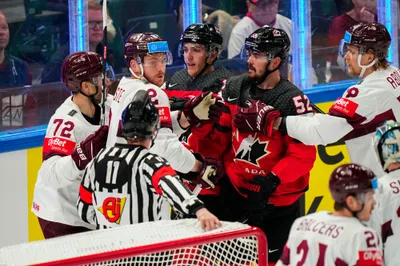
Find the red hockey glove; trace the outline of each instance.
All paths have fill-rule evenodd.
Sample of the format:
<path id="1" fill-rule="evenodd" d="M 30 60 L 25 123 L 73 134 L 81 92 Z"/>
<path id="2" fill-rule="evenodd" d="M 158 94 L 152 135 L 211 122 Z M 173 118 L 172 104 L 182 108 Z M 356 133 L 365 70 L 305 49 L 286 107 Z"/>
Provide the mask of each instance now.
<path id="1" fill-rule="evenodd" d="M 193 154 L 197 160 L 202 162 L 202 169 L 198 172 L 190 172 L 186 174 L 180 174 L 181 177 L 186 180 L 195 185 L 199 185 L 203 188 L 209 188 L 214 189 L 219 180 L 225 175 L 224 167 L 223 167 L 222 163 L 211 157 L 204 157 L 199 153 L 193 153 Z"/>
<path id="2" fill-rule="evenodd" d="M 100 150 L 106 146 L 107 137 L 108 133 L 109 126 L 101 126 L 95 133 L 90 135 L 84 140 L 76 146 L 75 150 L 71 153 L 71 157 L 74 161 L 77 167 L 81 170 L 85 169 L 86 165 L 98 154 Z"/>
<path id="3" fill-rule="evenodd" d="M 234 124 L 236 128 L 240 131 L 245 132 L 253 132 L 258 131 L 269 137 L 273 136 L 272 135 L 273 125 L 275 119 L 281 116 L 280 112 L 276 110 L 271 106 L 265 104 L 258 100 L 250 99 L 250 103 L 249 107 L 245 108 L 241 108 L 236 111 L 234 115 Z"/>
<path id="4" fill-rule="evenodd" d="M 215 103 L 215 99 L 210 91 L 206 92 L 204 92 L 185 103 L 183 111 L 191 126 L 198 127 L 203 123 L 208 123 L 210 122 L 209 117 L 209 113 L 210 105 L 214 104 Z"/>
<path id="5" fill-rule="evenodd" d="M 219 123 L 220 118 L 222 115 L 223 111 L 222 111 L 225 106 L 222 100 L 217 98 L 216 103 L 210 106 L 209 115 L 209 119 L 214 123 Z"/>

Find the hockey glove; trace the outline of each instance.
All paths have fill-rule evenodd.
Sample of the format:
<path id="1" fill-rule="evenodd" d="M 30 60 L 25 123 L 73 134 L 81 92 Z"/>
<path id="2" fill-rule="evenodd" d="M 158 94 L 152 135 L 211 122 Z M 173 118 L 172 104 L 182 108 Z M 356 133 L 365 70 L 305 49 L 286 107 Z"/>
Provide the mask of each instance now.
<path id="1" fill-rule="evenodd" d="M 270 208 L 274 206 L 268 201 L 270 196 L 276 189 L 276 188 L 280 183 L 280 179 L 276 175 L 271 172 L 266 176 L 257 176 L 252 179 L 249 183 L 251 184 L 249 188 L 246 192 L 247 196 L 246 206 L 245 207 L 249 217 L 253 221 L 262 219 L 274 208 Z"/>
<path id="2" fill-rule="evenodd" d="M 223 108 L 225 108 L 225 106 L 222 100 L 223 99 L 217 99 L 215 103 L 216 104 L 214 104 L 210 106 L 209 115 L 209 119 L 214 123 L 219 123 L 219 121 L 221 117 L 223 112 Z"/>
<path id="3" fill-rule="evenodd" d="M 204 157 L 199 153 L 192 153 L 198 161 L 202 162 L 202 169 L 198 172 L 190 172 L 186 174 L 180 174 L 180 176 L 194 185 L 200 185 L 204 189 L 210 189 L 208 188 L 214 189 L 219 180 L 225 175 L 224 167 L 223 167 L 222 163 L 211 157 Z"/>
<path id="4" fill-rule="evenodd" d="M 273 125 L 275 119 L 281 116 L 280 112 L 276 110 L 271 106 L 265 104 L 258 100 L 250 99 L 249 107 L 245 108 L 241 108 L 236 111 L 234 115 L 234 124 L 236 128 L 240 131 L 245 132 L 254 132 L 258 131 L 269 137 L 273 136 L 272 135 Z"/>
<path id="5" fill-rule="evenodd" d="M 209 117 L 209 110 L 211 105 L 215 103 L 216 99 L 213 97 L 211 92 L 210 91 L 208 92 L 204 92 L 197 96 L 191 99 L 187 102 L 184 105 L 184 109 L 183 111 L 191 126 L 198 127 L 203 123 L 208 123 L 210 122 Z"/>
<path id="6" fill-rule="evenodd" d="M 217 79 L 215 82 L 206 88 L 203 88 L 202 91 L 210 91 L 214 93 L 219 93 L 223 87 L 226 81 L 226 79 L 220 80 L 221 79 Z"/>
<path id="7" fill-rule="evenodd" d="M 189 98 L 182 98 L 172 97 L 169 99 L 170 107 L 171 111 L 180 111 L 184 109 L 184 107 L 185 103 L 189 101 Z"/>
<path id="8" fill-rule="evenodd" d="M 90 135 L 84 140 L 76 146 L 75 150 L 71 153 L 71 157 L 75 163 L 77 167 L 81 170 L 85 169 L 86 165 L 99 153 L 101 149 L 105 147 L 107 139 L 109 126 L 101 126 L 95 133 Z"/>

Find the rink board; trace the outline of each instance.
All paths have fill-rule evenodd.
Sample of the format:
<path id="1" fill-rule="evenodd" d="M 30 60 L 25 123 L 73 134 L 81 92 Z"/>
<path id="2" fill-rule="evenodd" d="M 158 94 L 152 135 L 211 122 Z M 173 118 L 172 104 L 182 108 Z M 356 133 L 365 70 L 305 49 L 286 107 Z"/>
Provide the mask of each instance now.
<path id="1" fill-rule="evenodd" d="M 37 172 L 40 167 L 42 158 L 42 146 L 46 128 L 42 126 L 16 136 L 5 133 L 0 133 L 0 169 L 3 180 L 3 184 L 0 188 L 1 201 L 0 202 L 0 208 L 2 211 L 2 219 L 0 219 L 0 247 L 23 242 L 44 239 L 38 223 L 37 218 L 30 210 L 32 205 L 33 188 L 37 177 Z M 328 182 L 329 176 L 335 167 L 343 163 L 349 162 L 349 158 L 344 144 L 339 144 L 326 147 L 319 146 L 317 159 L 314 167 L 311 173 L 310 186 L 309 190 L 306 194 L 304 204 L 304 209 L 305 213 L 312 212 L 319 210 L 332 210 L 333 201 L 329 195 L 328 188 Z M 306 92 L 311 100 L 319 107 L 326 112 L 332 104 L 334 100 L 341 96 L 344 90 L 342 87 L 336 88 L 326 89 L 319 91 Z"/>

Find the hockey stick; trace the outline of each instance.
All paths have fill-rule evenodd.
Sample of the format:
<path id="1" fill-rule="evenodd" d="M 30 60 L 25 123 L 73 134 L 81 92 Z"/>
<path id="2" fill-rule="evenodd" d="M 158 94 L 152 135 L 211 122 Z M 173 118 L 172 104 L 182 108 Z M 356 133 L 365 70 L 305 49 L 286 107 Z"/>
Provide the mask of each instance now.
<path id="1" fill-rule="evenodd" d="M 310 103 L 311 107 L 315 110 L 313 111 L 317 111 L 316 112 L 321 114 L 325 114 L 325 112 L 323 111 L 313 103 L 311 101 Z"/>
<path id="2" fill-rule="evenodd" d="M 102 108 L 101 117 L 101 125 L 105 125 L 105 113 L 106 91 L 106 78 L 107 58 L 107 0 L 103 0 L 103 6 L 102 10 L 103 20 L 103 42 L 104 40 L 103 49 L 103 59 L 102 80 L 102 91 L 101 110 Z"/>

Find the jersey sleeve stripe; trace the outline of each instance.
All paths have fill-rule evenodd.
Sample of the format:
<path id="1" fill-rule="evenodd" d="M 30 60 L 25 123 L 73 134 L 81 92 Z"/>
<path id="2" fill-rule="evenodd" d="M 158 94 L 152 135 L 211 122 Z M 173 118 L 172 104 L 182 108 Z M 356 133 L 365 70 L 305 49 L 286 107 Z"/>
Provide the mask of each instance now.
<path id="1" fill-rule="evenodd" d="M 79 191 L 79 195 L 81 200 L 87 204 L 92 204 L 92 192 L 91 192 L 85 188 L 85 187 L 81 185 Z"/>
<path id="2" fill-rule="evenodd" d="M 173 176 L 177 174 L 176 173 L 170 166 L 163 166 L 154 173 L 152 179 L 152 183 L 158 194 L 162 194 L 162 192 L 160 188 L 159 187 L 159 183 L 161 178 L 166 176 L 169 175 Z"/>

